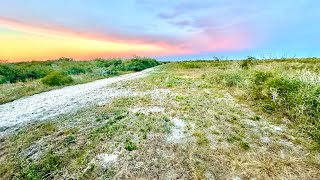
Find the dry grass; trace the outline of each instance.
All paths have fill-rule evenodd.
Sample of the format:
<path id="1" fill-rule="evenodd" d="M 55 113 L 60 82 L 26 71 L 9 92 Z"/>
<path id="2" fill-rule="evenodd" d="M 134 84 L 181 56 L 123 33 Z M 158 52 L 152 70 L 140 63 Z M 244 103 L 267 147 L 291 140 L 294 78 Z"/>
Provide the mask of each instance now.
<path id="1" fill-rule="evenodd" d="M 29 81 L 27 82 L 22 82 L 11 84 L 10 83 L 6 84 L 1 84 L 0 87 L 0 93 L 1 91 L 0 98 L 0 104 L 1 104 L 12 101 L 16 99 L 18 99 L 22 97 L 32 95 L 37 93 L 42 92 L 48 88 L 39 81 Z"/>

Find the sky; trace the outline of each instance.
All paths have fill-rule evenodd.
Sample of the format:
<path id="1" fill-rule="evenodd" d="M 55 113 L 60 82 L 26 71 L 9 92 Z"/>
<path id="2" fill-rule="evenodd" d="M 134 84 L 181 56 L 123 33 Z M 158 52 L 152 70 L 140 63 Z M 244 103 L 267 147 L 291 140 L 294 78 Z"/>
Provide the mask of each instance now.
<path id="1" fill-rule="evenodd" d="M 320 15 L 319 11 L 320 1 L 312 0 L 270 0 L 266 1 L 254 0 L 164 0 L 125 0 L 121 1 L 109 0 L 56 0 L 52 1 L 36 0 L 9 0 L 0 2 L 0 60 L 17 61 L 44 60 L 66 57 L 82 60 L 97 58 L 126 58 L 134 56 L 146 56 L 164 60 L 211 59 L 215 57 L 230 59 L 239 59 L 251 56 L 263 58 L 284 57 L 320 57 Z"/>

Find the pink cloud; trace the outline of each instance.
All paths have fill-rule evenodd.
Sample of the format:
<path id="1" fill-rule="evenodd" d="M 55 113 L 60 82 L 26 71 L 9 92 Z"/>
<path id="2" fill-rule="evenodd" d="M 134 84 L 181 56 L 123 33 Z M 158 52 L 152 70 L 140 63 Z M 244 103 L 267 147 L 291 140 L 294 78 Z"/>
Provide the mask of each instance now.
<path id="1" fill-rule="evenodd" d="M 133 47 L 136 44 L 141 44 L 157 46 L 165 49 L 165 51 L 157 52 L 125 52 L 125 54 L 118 53 L 112 53 L 108 52 L 108 56 L 113 57 L 119 57 L 137 55 L 147 55 L 149 56 L 154 55 L 158 56 L 165 55 L 192 53 L 192 50 L 182 48 L 179 44 L 175 44 L 169 43 L 164 40 L 158 39 L 157 38 L 153 39 L 149 37 L 133 37 L 125 34 L 115 33 L 110 36 L 93 32 L 87 33 L 89 32 L 80 32 L 60 26 L 54 25 L 35 22 L 27 23 L 7 18 L 0 18 L 0 25 L 14 29 L 20 31 L 37 34 L 37 35 L 52 36 L 56 36 L 81 38 L 102 41 L 118 43 L 122 43 L 131 44 Z M 96 57 L 102 57 L 101 55 Z"/>
<path id="2" fill-rule="evenodd" d="M 108 56 L 113 57 L 119 57 L 136 55 L 155 56 L 170 55 L 193 54 L 204 52 L 216 52 L 247 49 L 246 48 L 252 46 L 253 39 L 248 26 L 237 24 L 227 28 L 232 30 L 220 29 L 215 29 L 216 24 L 211 21 L 207 21 L 206 19 L 199 19 L 192 22 L 185 20 L 181 20 L 174 25 L 179 26 L 189 27 L 197 29 L 197 31 L 189 33 L 186 37 L 179 39 L 165 37 L 151 36 L 132 36 L 118 32 L 113 32 L 108 35 L 95 32 L 80 32 L 61 26 L 36 22 L 28 23 L 6 18 L 0 18 L 0 24 L 17 30 L 46 35 L 82 38 L 110 42 L 136 44 L 150 44 L 164 48 L 166 51 L 161 53 L 157 52 L 131 52 L 119 53 L 97 54 L 96 57 L 104 57 Z"/>

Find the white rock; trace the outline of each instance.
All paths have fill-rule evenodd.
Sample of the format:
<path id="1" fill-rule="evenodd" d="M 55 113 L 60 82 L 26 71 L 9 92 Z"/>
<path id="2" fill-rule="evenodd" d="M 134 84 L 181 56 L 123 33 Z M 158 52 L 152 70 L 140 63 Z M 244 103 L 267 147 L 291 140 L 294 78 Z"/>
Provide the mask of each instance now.
<path id="1" fill-rule="evenodd" d="M 97 156 L 96 159 L 96 163 L 102 167 L 103 169 L 107 169 L 108 167 L 109 166 L 115 161 L 118 159 L 118 155 L 114 154 L 101 154 Z"/>
<path id="2" fill-rule="evenodd" d="M 180 119 L 176 118 L 173 118 L 175 119 L 172 119 L 172 121 L 174 125 L 174 126 L 170 135 L 170 136 L 167 137 L 167 141 L 170 142 L 177 142 L 185 137 L 185 134 L 183 132 L 184 127 L 186 126 L 184 121 Z"/>
<path id="3" fill-rule="evenodd" d="M 156 106 L 152 106 L 150 107 L 145 107 L 135 108 L 131 110 L 131 112 L 135 113 L 139 112 L 145 114 L 155 113 L 159 113 L 164 112 L 165 108 Z"/>
<path id="4" fill-rule="evenodd" d="M 270 143 L 272 141 L 271 138 L 267 137 L 260 137 L 260 141 L 266 144 Z"/>

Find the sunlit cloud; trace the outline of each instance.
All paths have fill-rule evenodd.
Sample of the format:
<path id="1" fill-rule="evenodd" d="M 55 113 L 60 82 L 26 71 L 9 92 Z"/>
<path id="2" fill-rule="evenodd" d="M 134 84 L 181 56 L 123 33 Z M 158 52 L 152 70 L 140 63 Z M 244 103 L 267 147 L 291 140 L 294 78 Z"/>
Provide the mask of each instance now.
<path id="1" fill-rule="evenodd" d="M 7 44 L 0 49 L 1 59 L 18 60 L 42 60 L 63 57 L 71 57 L 79 59 L 88 59 L 100 57 L 104 57 L 108 58 L 113 57 L 129 57 L 135 55 L 148 56 L 163 55 L 167 55 L 179 53 L 188 53 L 188 51 L 165 44 L 158 43 L 149 44 L 142 41 L 138 42 L 131 41 L 127 42 L 124 40 L 111 38 L 104 36 L 100 37 L 94 34 L 87 34 L 75 32 L 59 27 L 51 27 L 40 25 L 31 25 L 7 19 L 0 19 L 1 26 L 6 28 L 10 31 L 6 33 L 0 33 L 0 39 L 2 43 Z"/>

